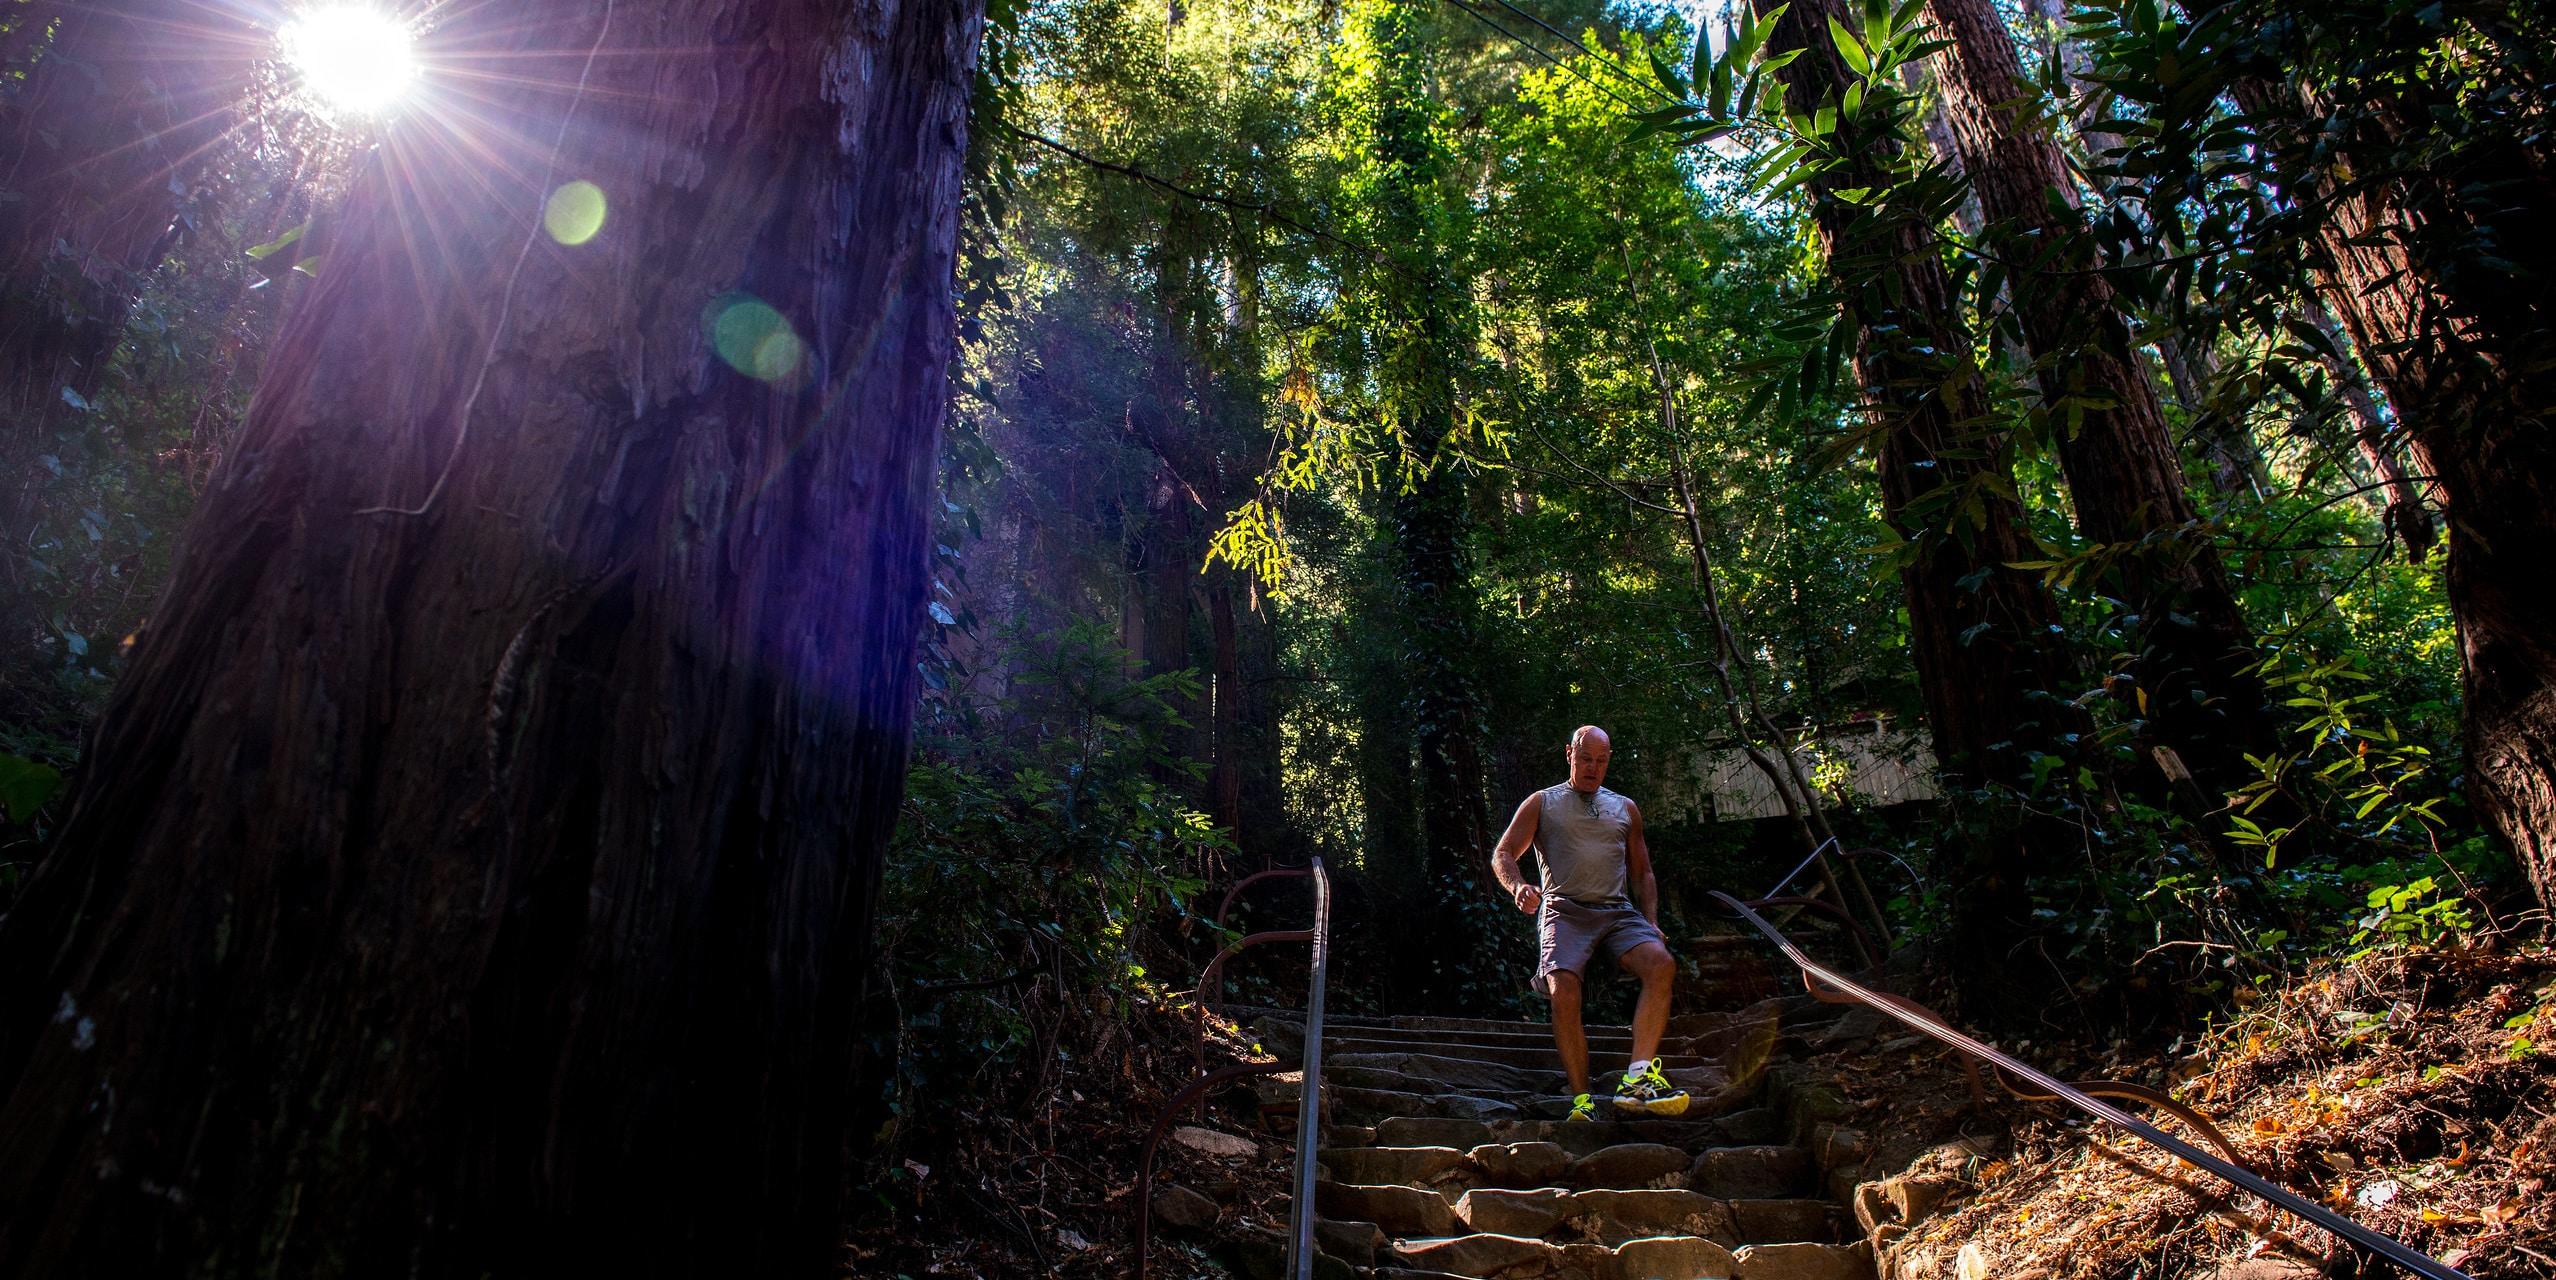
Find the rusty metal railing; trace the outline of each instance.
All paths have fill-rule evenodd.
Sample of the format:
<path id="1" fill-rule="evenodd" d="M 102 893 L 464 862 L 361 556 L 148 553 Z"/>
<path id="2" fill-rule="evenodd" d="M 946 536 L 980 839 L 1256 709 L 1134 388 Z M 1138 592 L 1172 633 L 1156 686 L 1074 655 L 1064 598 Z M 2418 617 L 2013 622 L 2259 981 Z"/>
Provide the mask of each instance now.
<path id="1" fill-rule="evenodd" d="M 1265 870 L 1243 878 L 1228 891 L 1214 918 L 1219 931 L 1243 890 L 1256 882 L 1282 878 L 1309 877 L 1314 891 L 1313 925 L 1310 929 L 1266 931 L 1244 937 L 1220 950 L 1203 970 L 1197 998 L 1201 1019 L 1194 1053 L 1202 1074 L 1168 1099 L 1150 1129 L 1141 1154 L 1136 1183 L 1135 1278 L 1145 1280 L 1149 1273 L 1152 1173 L 1160 1139 L 1172 1119 L 1194 1099 L 1203 1109 L 1205 1092 L 1222 1083 L 1283 1073 L 1284 1064 L 1243 1064 L 1204 1072 L 1205 1032 L 1226 960 L 1252 946 L 1274 941 L 1306 941 L 1312 948 L 1299 1092 L 1294 1189 L 1284 1274 L 1292 1280 L 1310 1280 L 1314 1257 L 1314 1183 L 1320 1132 L 1320 1086 L 1329 936 L 1329 880 L 1322 857 L 1315 855 L 1306 867 Z"/>
<path id="2" fill-rule="evenodd" d="M 2123 1128 L 2140 1139 L 2428 1280 L 2470 1280 L 2464 1273 L 2397 1240 L 2366 1228 L 2253 1173 L 2238 1161 L 2233 1146 L 2206 1118 L 2146 1087 L 2114 1081 L 2063 1082 L 1952 1027 L 1921 1005 L 1890 993 L 1871 990 L 1813 960 L 1749 904 L 1717 890 L 1710 895 L 1761 933 L 1802 971 L 1807 992 L 1825 1003 L 1862 1003 L 1963 1054 L 1969 1060 L 1990 1065 L 2007 1089 L 2031 1100 L 2057 1100 Z M 2106 1095 L 2154 1105 L 2193 1126 L 2227 1154 L 2216 1156 L 2102 1100 Z M 2028 1081 L 2029 1091 L 2011 1082 Z"/>

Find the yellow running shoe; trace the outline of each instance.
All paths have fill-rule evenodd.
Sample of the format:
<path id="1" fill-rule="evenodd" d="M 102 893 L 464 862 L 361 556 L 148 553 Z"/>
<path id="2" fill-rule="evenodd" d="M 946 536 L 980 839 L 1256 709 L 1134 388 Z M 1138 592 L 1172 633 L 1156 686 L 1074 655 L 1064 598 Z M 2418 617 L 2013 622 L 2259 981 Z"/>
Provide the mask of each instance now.
<path id="1" fill-rule="evenodd" d="M 1566 1118 L 1566 1122 L 1593 1122 L 1596 1117 L 1596 1110 L 1590 1094 L 1582 1093 L 1575 1097 L 1570 1111 Z"/>
<path id="2" fill-rule="evenodd" d="M 1668 1082 L 1655 1058 L 1638 1075 L 1628 1070 L 1614 1099 L 1615 1106 L 1620 1110 L 1658 1116 L 1679 1116 L 1689 1107 L 1689 1095 Z"/>

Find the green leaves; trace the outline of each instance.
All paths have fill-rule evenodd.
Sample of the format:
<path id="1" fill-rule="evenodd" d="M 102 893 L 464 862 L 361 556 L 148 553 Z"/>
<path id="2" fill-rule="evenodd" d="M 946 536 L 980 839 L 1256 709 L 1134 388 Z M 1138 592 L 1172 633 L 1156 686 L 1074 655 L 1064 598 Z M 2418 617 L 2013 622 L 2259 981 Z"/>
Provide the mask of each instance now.
<path id="1" fill-rule="evenodd" d="M 274 240 L 250 247 L 242 251 L 250 260 L 262 261 L 283 252 L 297 243 L 310 231 L 312 224 L 308 219 L 281 234 Z"/>
<path id="2" fill-rule="evenodd" d="M 1655 45 L 1646 50 L 1646 55 L 1656 76 L 1674 95 L 1682 99 L 1691 95 L 1690 84 L 1684 75 L 1661 56 L 1659 48 Z"/>
<path id="3" fill-rule="evenodd" d="M 25 823 L 58 792 L 63 782 L 63 774 L 51 765 L 12 754 L 0 753 L 0 809 L 12 823 Z"/>
<path id="4" fill-rule="evenodd" d="M 1871 56 L 1858 35 L 1850 31 L 1835 17 L 1831 15 L 1826 22 L 1833 44 L 1850 69 L 1858 76 L 1869 76 L 1873 65 Z"/>

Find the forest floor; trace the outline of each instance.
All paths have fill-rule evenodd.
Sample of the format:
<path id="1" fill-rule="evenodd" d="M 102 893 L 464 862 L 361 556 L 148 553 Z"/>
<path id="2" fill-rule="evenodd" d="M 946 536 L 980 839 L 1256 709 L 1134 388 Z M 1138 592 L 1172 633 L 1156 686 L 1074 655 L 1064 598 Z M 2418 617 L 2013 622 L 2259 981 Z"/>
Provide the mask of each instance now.
<path id="1" fill-rule="evenodd" d="M 2556 1278 L 2556 949 L 2488 944 L 2383 953 L 2317 967 L 2288 984 L 2262 987 L 2235 1017 L 2156 1052 L 2056 1040 L 2000 1046 L 2065 1078 L 2105 1077 L 2165 1088 L 2218 1123 L 2253 1169 L 2485 1280 Z M 1917 1184 L 1924 1212 L 1879 1253 L 1883 1280 L 2116 1280 L 2207 1276 L 2259 1257 L 2248 1277 L 2319 1271 L 2350 1276 L 2366 1269 L 2322 1231 L 2245 1197 L 2222 1198 L 2217 1181 L 2052 1105 L 2017 1102 L 1990 1083 L 1984 1110 L 1950 1056 L 1874 1017 L 1803 1055 L 1809 1078 L 1836 1086 L 1850 1108 L 1836 1123 L 1860 1133 L 1870 1155 L 1862 1178 Z M 1131 1276 L 1135 1165 L 1147 1128 L 1172 1090 L 1191 1078 L 1195 1011 L 1167 1004 L 1139 1007 L 1106 1042 L 1072 1051 L 1010 1104 L 954 1112 L 872 1191 L 849 1240 L 848 1275 L 863 1277 Z M 1155 1184 L 1184 1211 L 1156 1216 L 1154 1274 L 1171 1280 L 1249 1273 L 1245 1257 L 1272 1249 L 1284 1227 L 1289 1137 L 1263 1130 L 1246 1086 L 1216 1097 L 1203 1121 L 1184 1116 L 1161 1145 Z M 1246 1038 L 1219 1026 L 1210 1061 L 1270 1060 Z"/>
<path id="2" fill-rule="evenodd" d="M 846 1275 L 866 1280 L 936 1277 L 1133 1277 L 1136 1172 L 1147 1131 L 1173 1092 L 1197 1076 L 1192 1054 L 1198 1014 L 1184 1002 L 1142 1004 L 1091 1043 L 1098 1019 L 1080 1024 L 1081 1040 L 1008 1105 L 971 1106 L 948 1117 L 866 1193 L 849 1235 Z M 1248 1080 L 1211 1094 L 1206 1114 L 1177 1116 L 1160 1144 L 1155 1165 L 1154 1276 L 1169 1280 L 1237 1273 L 1246 1254 L 1269 1254 L 1284 1232 L 1292 1137 L 1264 1130 Z M 1221 1020 L 1210 1030 L 1210 1065 L 1275 1059 Z"/>
<path id="3" fill-rule="evenodd" d="M 2556 980 L 2556 950 L 2459 946 L 2326 963 L 2287 985 L 2263 988 L 2226 1024 L 2155 1054 L 2063 1044 L 2006 1044 L 2007 1050 L 2067 1078 L 2105 1077 L 2161 1087 L 2213 1119 L 2256 1171 L 2482 1279 L 2556 1276 Z M 2260 1257 L 2247 1276 L 2362 1270 L 2328 1233 L 2243 1195 L 2224 1197 L 2217 1179 L 2051 1105 L 2014 1102 L 1990 1083 L 1987 1110 L 1974 1109 L 1963 1072 L 1925 1042 L 1902 1038 L 1825 1053 L 1814 1066 L 1848 1096 L 1876 1154 L 1864 1176 L 1906 1178 L 1932 1208 L 1880 1254 L 1884 1280 L 2112 1280 L 2209 1275 Z"/>

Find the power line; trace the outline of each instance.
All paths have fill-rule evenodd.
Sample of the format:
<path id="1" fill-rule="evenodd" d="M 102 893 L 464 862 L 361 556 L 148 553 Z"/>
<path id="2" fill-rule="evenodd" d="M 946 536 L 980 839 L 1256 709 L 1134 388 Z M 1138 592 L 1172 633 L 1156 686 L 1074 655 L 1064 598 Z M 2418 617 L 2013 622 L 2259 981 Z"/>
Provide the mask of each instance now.
<path id="1" fill-rule="evenodd" d="M 1374 254 L 1373 249 L 1325 229 L 1303 223 L 1278 212 L 1273 204 L 1250 202 L 1191 189 L 1135 167 L 1101 159 L 1065 143 L 998 120 L 995 127 L 1017 138 L 1040 145 L 1094 168 L 1127 177 L 1185 198 L 1242 212 L 1248 212 L 1315 238 L 1326 240 L 1363 254 Z"/>
<path id="2" fill-rule="evenodd" d="M 1550 24 L 1537 15 L 1508 0 L 1493 0 L 1502 7 L 1562 40 L 1580 53 L 1626 82 L 1660 97 L 1674 105 L 1683 105 L 1659 86 L 1622 72 L 1613 59 L 1601 55 L 1582 42 Z"/>
<path id="3" fill-rule="evenodd" d="M 1496 32 L 1619 103 L 1629 111 L 1641 111 L 1638 104 L 1591 78 L 1573 66 L 1501 25 L 1486 14 L 1459 0 L 1445 0 L 1450 4 L 1473 17 Z"/>

